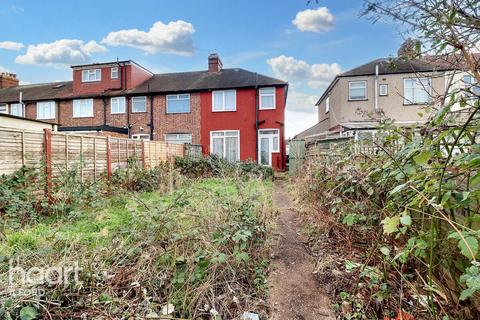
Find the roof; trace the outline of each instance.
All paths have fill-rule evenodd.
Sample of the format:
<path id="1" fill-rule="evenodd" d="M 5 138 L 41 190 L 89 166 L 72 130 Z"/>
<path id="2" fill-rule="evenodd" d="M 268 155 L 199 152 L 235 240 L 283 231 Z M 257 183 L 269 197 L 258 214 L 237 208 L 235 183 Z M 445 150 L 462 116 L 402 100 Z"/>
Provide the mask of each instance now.
<path id="1" fill-rule="evenodd" d="M 65 97 L 71 96 L 72 90 L 72 81 L 65 81 L 63 82 L 56 82 L 37 84 L 23 85 L 7 88 L 0 89 L 0 102 L 18 102 L 20 97 L 20 92 L 22 92 L 22 101 L 30 101 L 35 100 L 37 101 L 53 99 L 59 99 Z"/>
<path id="2" fill-rule="evenodd" d="M 294 136 L 295 139 L 301 138 L 305 138 L 313 135 L 317 135 L 325 132 L 326 131 L 321 129 L 323 128 L 321 126 L 323 121 L 322 121 L 303 131 Z"/>
<path id="3" fill-rule="evenodd" d="M 218 72 L 201 71 L 163 74 L 157 74 L 137 87 L 128 92 L 132 94 L 138 94 L 152 92 L 176 92 L 187 91 L 210 90 L 248 87 L 261 86 L 265 86 L 286 85 L 287 83 L 283 81 L 239 68 L 233 69 L 223 69 Z"/>
<path id="4" fill-rule="evenodd" d="M 375 75 L 376 71 L 375 70 L 378 64 L 379 75 L 410 73 L 418 73 L 455 70 L 454 65 L 461 66 L 465 63 L 459 55 L 446 55 L 444 56 L 426 56 L 416 59 L 411 59 L 409 60 L 401 57 L 391 58 L 382 58 L 376 59 L 352 69 L 336 76 L 317 102 L 316 105 L 320 104 L 338 80 L 340 78 L 346 77 L 369 76 Z M 477 65 L 480 64 L 480 54 L 475 54 Z"/>
<path id="5" fill-rule="evenodd" d="M 101 94 L 107 96 L 126 95 L 137 95 L 151 93 L 185 92 L 192 91 L 209 90 L 263 86 L 268 86 L 287 85 L 287 82 L 242 69 L 223 69 L 218 72 L 201 71 L 176 73 L 156 74 L 135 88 L 125 91 L 113 90 L 115 91 L 106 91 Z M 91 94 L 73 95 L 72 88 L 72 81 L 64 81 L 39 84 L 24 85 L 8 88 L 0 89 L 0 103 L 19 101 L 19 96 L 22 91 L 22 101 L 37 101 L 42 100 L 96 97 L 101 95 L 97 93 Z"/>
<path id="6" fill-rule="evenodd" d="M 27 121 L 41 123 L 52 125 L 58 125 L 58 123 L 54 122 L 50 122 L 34 119 L 22 117 L 19 116 L 2 113 L 0 113 L 0 118 L 3 117 L 12 118 L 14 119 L 18 119 L 23 121 Z"/>

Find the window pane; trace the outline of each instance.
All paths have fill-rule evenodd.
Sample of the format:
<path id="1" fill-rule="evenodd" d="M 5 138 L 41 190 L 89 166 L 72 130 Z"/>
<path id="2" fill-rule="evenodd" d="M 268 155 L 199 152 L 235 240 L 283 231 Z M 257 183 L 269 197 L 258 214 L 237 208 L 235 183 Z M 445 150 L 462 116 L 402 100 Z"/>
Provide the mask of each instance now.
<path id="1" fill-rule="evenodd" d="M 17 104 L 11 104 L 11 108 L 10 113 L 11 115 L 20 116 L 20 117 L 23 116 L 23 111 L 22 104 L 15 103 Z"/>
<path id="2" fill-rule="evenodd" d="M 213 106 L 213 110 L 217 111 L 219 110 L 223 110 L 223 92 L 219 91 L 213 93 L 214 95 Z"/>
<path id="3" fill-rule="evenodd" d="M 2 104 L 1 106 L 0 104 L 0 113 L 6 114 L 7 112 L 7 106 L 6 104 Z"/>
<path id="4" fill-rule="evenodd" d="M 261 88 L 260 90 L 260 94 L 272 94 L 273 96 L 274 92 L 274 88 Z"/>
<path id="5" fill-rule="evenodd" d="M 274 96 L 272 95 L 268 96 L 261 96 L 261 102 L 260 107 L 262 108 L 269 109 L 273 109 L 274 107 Z"/>
<path id="6" fill-rule="evenodd" d="M 190 112 L 190 96 L 188 95 L 173 95 L 171 96 L 167 96 L 167 113 L 183 113 Z"/>
<path id="7" fill-rule="evenodd" d="M 73 100 L 73 117 L 93 117 L 93 99 L 81 99 L 77 100 Z"/>
<path id="8" fill-rule="evenodd" d="M 132 100 L 132 112 L 146 112 L 146 97 L 133 97 Z"/>
<path id="9" fill-rule="evenodd" d="M 238 137 L 226 137 L 225 140 L 225 158 L 229 161 L 234 162 L 238 160 Z"/>
<path id="10" fill-rule="evenodd" d="M 192 143 L 192 135 L 190 134 L 166 134 L 165 139 L 168 143 L 178 144 L 191 143 Z"/>
<path id="11" fill-rule="evenodd" d="M 225 135 L 224 132 L 212 132 L 212 136 L 223 137 Z"/>
<path id="12" fill-rule="evenodd" d="M 125 111 L 125 97 L 114 97 L 116 98 L 111 98 L 111 113 L 124 113 Z"/>
<path id="13" fill-rule="evenodd" d="M 279 140 L 278 136 L 274 136 L 273 139 L 273 151 L 278 151 L 279 149 Z"/>
<path id="14" fill-rule="evenodd" d="M 234 90 L 228 90 L 230 91 L 225 91 L 225 110 L 235 110 L 236 108 L 236 95 Z"/>
<path id="15" fill-rule="evenodd" d="M 404 100 L 406 104 L 410 104 L 414 103 L 414 89 L 412 88 L 405 88 L 404 91 Z"/>
<path id="16" fill-rule="evenodd" d="M 212 148 L 211 153 L 223 158 L 223 144 L 224 138 L 217 137 L 213 137 L 212 140 Z"/>
<path id="17" fill-rule="evenodd" d="M 350 98 L 353 99 L 360 99 L 365 98 L 365 89 L 363 88 L 350 88 Z"/>
<path id="18" fill-rule="evenodd" d="M 48 101 L 46 102 L 38 102 L 37 105 L 37 118 L 40 119 L 54 119 L 55 117 L 55 103 L 52 101 Z"/>

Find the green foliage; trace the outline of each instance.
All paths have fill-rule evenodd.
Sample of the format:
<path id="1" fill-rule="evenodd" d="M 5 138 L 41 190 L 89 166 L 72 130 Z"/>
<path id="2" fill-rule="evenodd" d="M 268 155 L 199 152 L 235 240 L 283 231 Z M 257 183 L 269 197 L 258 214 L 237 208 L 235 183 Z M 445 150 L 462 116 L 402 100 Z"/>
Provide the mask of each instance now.
<path id="1" fill-rule="evenodd" d="M 252 161 L 237 162 L 233 163 L 214 155 L 202 157 L 177 157 L 175 160 L 175 167 L 179 169 L 181 173 L 191 178 L 206 177 L 229 177 L 241 175 L 247 178 L 255 178 L 272 179 L 274 174 L 273 169 L 270 167 L 260 165 Z"/>

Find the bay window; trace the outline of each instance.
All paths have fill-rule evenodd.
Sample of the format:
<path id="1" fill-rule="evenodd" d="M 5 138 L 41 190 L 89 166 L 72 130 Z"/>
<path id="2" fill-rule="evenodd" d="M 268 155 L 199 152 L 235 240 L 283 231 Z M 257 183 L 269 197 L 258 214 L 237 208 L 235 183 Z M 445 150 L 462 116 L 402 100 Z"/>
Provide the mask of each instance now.
<path id="1" fill-rule="evenodd" d="M 212 111 L 216 112 L 221 111 L 235 111 L 236 109 L 236 90 L 225 90 L 223 91 L 213 91 L 212 98 L 213 99 L 212 106 Z"/>
<path id="2" fill-rule="evenodd" d="M 240 145 L 239 141 L 240 137 L 239 134 L 240 134 L 239 130 L 233 130 L 229 131 L 210 131 L 210 147 L 211 153 L 227 160 L 231 162 L 240 161 Z"/>
<path id="3" fill-rule="evenodd" d="M 93 99 L 75 99 L 77 100 L 73 100 L 73 117 L 76 118 L 89 117 L 93 117 L 94 112 L 93 111 Z"/>
<path id="4" fill-rule="evenodd" d="M 404 79 L 404 104 L 426 104 L 431 102 L 430 96 L 431 88 L 431 82 L 429 78 L 410 78 L 408 79 Z"/>

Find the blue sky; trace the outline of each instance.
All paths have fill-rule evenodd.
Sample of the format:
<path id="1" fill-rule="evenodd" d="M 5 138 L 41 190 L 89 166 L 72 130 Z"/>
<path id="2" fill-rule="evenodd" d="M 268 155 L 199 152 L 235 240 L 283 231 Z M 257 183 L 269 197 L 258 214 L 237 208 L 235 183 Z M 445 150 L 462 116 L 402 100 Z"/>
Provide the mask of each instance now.
<path id="1" fill-rule="evenodd" d="M 225 67 L 240 67 L 287 80 L 291 84 L 287 106 L 287 135 L 291 136 L 316 123 L 316 108 L 312 105 L 323 92 L 336 73 L 344 71 L 373 59 L 394 54 L 402 41 L 395 26 L 384 23 L 374 24 L 358 16 L 362 4 L 361 0 L 326 0 L 307 4 L 307 0 L 235 1 L 207 0 L 199 1 L 18 1 L 0 0 L 0 18 L 2 22 L 0 33 L 0 69 L 16 73 L 23 84 L 72 79 L 69 65 L 78 63 L 99 62 L 121 59 L 131 59 L 155 72 L 168 72 L 201 70 L 206 68 L 208 53 L 218 52 Z"/>

